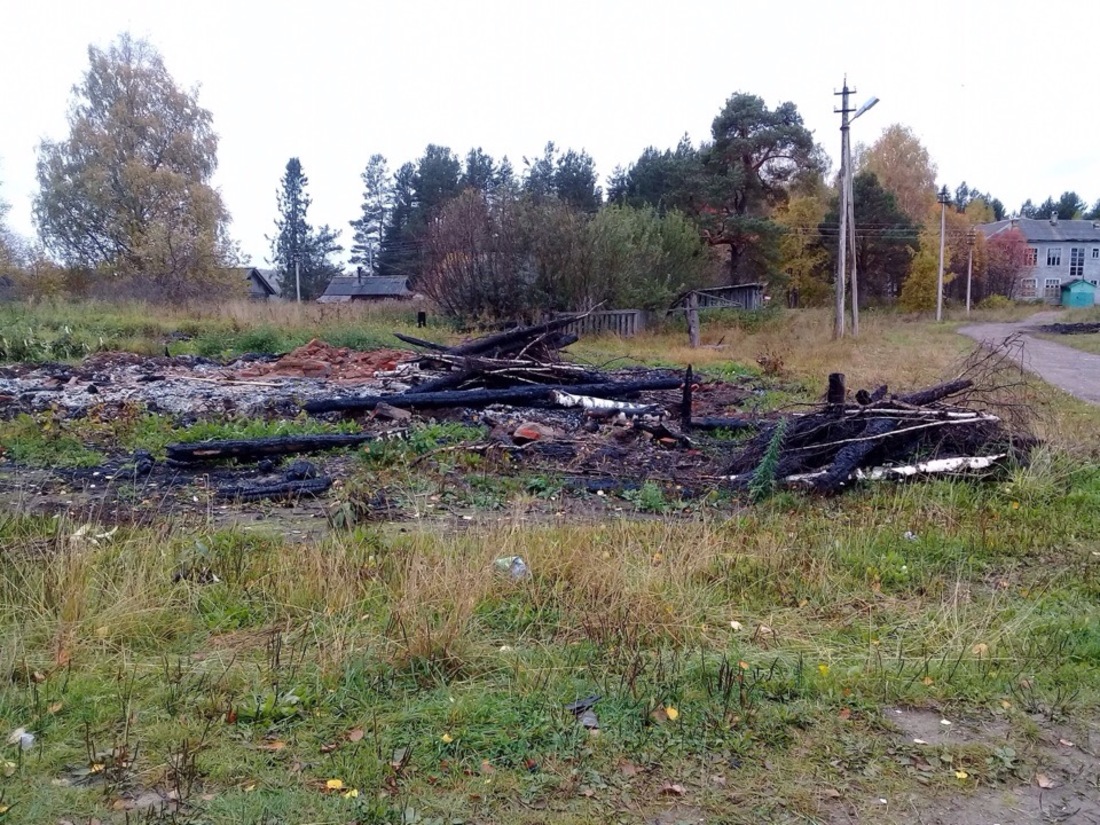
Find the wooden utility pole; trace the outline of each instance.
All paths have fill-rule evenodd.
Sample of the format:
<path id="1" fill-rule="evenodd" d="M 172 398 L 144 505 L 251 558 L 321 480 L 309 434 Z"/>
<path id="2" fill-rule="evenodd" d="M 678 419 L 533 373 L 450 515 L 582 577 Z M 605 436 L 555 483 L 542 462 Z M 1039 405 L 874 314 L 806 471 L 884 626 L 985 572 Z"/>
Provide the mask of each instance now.
<path id="1" fill-rule="evenodd" d="M 834 338 L 839 339 L 845 336 L 845 285 L 847 262 L 848 241 L 847 237 L 849 204 L 848 175 L 849 152 L 848 148 L 849 130 L 849 113 L 854 110 L 849 108 L 849 96 L 854 90 L 849 90 L 845 77 L 841 92 L 833 92 L 842 97 L 841 108 L 833 111 L 842 115 L 841 134 L 842 141 L 841 156 L 840 193 L 838 255 L 835 282 L 835 311 Z"/>
<path id="2" fill-rule="evenodd" d="M 968 317 L 971 311 L 971 297 L 972 277 L 973 251 L 976 238 L 976 232 L 974 228 L 970 228 L 967 235 L 968 250 L 967 288 L 966 293 L 966 311 Z"/>
<path id="3" fill-rule="evenodd" d="M 946 206 L 951 200 L 946 185 L 944 185 L 938 195 L 937 199 L 941 206 L 941 218 L 938 273 L 937 278 L 937 303 L 936 318 L 937 322 L 942 321 L 943 287 L 944 263 L 945 237 L 945 220 Z"/>
<path id="4" fill-rule="evenodd" d="M 856 239 L 854 215 L 854 195 L 852 175 L 852 163 L 850 155 L 850 139 L 849 141 L 849 153 L 845 160 L 848 209 L 849 214 L 848 219 L 849 250 L 851 257 L 850 291 L 851 295 L 851 332 L 854 337 L 859 337 L 859 301 L 858 278 L 858 263 L 856 251 Z"/>

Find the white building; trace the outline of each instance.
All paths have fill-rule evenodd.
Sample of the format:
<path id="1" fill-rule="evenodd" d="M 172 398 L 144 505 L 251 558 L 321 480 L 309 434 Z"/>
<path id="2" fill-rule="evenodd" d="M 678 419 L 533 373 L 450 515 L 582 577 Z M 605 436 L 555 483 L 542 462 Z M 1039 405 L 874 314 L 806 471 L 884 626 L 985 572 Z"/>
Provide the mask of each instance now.
<path id="1" fill-rule="evenodd" d="M 1041 300 L 1053 303 L 1060 302 L 1061 286 L 1082 278 L 1095 286 L 1100 282 L 1100 220 L 1059 220 L 1056 215 L 1048 219 L 1013 218 L 978 226 L 988 240 L 1003 232 L 1018 228 L 1029 246 L 1029 269 L 1021 275 L 1017 298 Z"/>

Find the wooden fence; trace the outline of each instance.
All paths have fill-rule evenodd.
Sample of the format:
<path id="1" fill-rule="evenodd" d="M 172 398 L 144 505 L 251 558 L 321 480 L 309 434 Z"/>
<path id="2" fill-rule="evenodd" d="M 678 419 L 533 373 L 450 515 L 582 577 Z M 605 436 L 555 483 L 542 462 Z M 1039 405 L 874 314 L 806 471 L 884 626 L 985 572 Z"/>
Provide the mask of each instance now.
<path id="1" fill-rule="evenodd" d="M 575 334 L 579 336 L 605 334 L 612 334 L 622 337 L 632 337 L 642 332 L 646 325 L 646 310 L 626 309 L 624 310 L 612 310 L 596 311 L 576 320 L 563 328 L 563 332 Z M 554 317 L 561 317 L 565 314 L 559 314 Z"/>

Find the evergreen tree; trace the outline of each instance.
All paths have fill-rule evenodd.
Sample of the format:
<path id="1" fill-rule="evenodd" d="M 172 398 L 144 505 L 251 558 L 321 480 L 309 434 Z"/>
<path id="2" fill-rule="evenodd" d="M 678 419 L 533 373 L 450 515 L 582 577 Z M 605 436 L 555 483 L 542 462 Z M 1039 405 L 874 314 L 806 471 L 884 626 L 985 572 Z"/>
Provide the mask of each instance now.
<path id="1" fill-rule="evenodd" d="M 416 208 L 415 189 L 416 167 L 411 163 L 405 163 L 396 172 L 393 179 L 392 198 L 392 207 L 388 213 L 378 258 L 378 274 L 389 277 L 412 277 L 416 274 L 419 246 L 415 231 Z"/>
<path id="2" fill-rule="evenodd" d="M 337 242 L 338 234 L 326 225 L 314 231 L 308 222 L 307 215 L 311 200 L 307 192 L 308 180 L 304 173 L 299 159 L 295 157 L 288 161 L 277 197 L 279 217 L 275 221 L 277 232 L 274 238 L 269 238 L 272 248 L 272 258 L 268 261 L 279 270 L 285 294 L 293 297 L 300 282 L 302 300 L 312 300 L 322 294 L 329 280 L 341 271 L 339 266 L 330 261 L 329 256 L 341 252 L 342 248 Z"/>
<path id="3" fill-rule="evenodd" d="M 877 300 L 890 301 L 898 297 L 914 256 L 921 248 L 918 226 L 901 209 L 893 193 L 883 188 L 873 172 L 860 172 L 853 179 L 857 263 L 860 281 L 860 302 Z M 828 271 L 835 272 L 837 228 L 839 224 L 839 200 L 834 198 L 831 208 L 819 228 L 821 243 L 828 256 Z"/>
<path id="4" fill-rule="evenodd" d="M 458 158 L 449 148 L 430 144 L 426 147 L 425 154 L 417 161 L 416 172 L 413 181 L 418 231 L 426 226 L 429 220 L 438 214 L 444 205 L 458 194 L 461 189 L 462 166 Z"/>
<path id="5" fill-rule="evenodd" d="M 578 210 L 588 213 L 595 213 L 602 203 L 602 190 L 597 184 L 597 176 L 594 159 L 585 151 L 577 152 L 570 149 L 557 160 L 553 175 L 553 188 L 557 197 Z"/>
<path id="6" fill-rule="evenodd" d="M 361 217 L 349 223 L 354 231 L 349 262 L 362 265 L 374 275 L 378 270 L 380 253 L 388 216 L 393 206 L 393 191 L 386 158 L 380 154 L 373 154 L 361 176 L 364 186 Z"/>
<path id="7" fill-rule="evenodd" d="M 473 188 L 486 193 L 495 188 L 497 184 L 497 168 L 492 158 L 479 147 L 469 151 L 466 157 L 465 167 L 461 180 L 461 187 L 466 188 Z"/>

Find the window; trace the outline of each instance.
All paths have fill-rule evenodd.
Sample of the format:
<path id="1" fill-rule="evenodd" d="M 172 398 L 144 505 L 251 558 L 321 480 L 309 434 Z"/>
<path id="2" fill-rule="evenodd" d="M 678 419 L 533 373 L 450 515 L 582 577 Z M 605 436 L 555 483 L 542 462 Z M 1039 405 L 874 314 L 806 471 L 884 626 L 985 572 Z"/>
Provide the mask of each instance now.
<path id="1" fill-rule="evenodd" d="M 1045 297 L 1057 299 L 1060 295 L 1061 280 L 1058 278 L 1045 278 Z"/>
<path id="2" fill-rule="evenodd" d="M 1038 249 L 1034 247 L 1029 247 L 1026 254 L 1025 261 L 1025 265 L 1033 267 L 1037 264 L 1038 254 Z"/>
<path id="3" fill-rule="evenodd" d="M 1021 298 L 1036 298 L 1036 287 L 1037 281 L 1033 278 L 1021 280 Z"/>
<path id="4" fill-rule="evenodd" d="M 1084 255 L 1085 249 L 1082 247 L 1073 247 L 1070 251 L 1070 264 L 1069 275 L 1071 279 L 1078 279 L 1083 276 L 1084 268 Z"/>
<path id="5" fill-rule="evenodd" d="M 1092 247 L 1092 259 L 1100 259 L 1100 247 Z"/>
<path id="6" fill-rule="evenodd" d="M 1047 249 L 1047 260 L 1046 265 L 1049 267 L 1061 266 L 1061 247 L 1051 247 Z"/>

